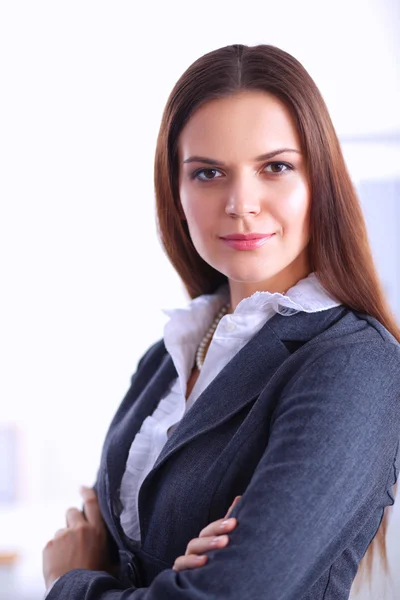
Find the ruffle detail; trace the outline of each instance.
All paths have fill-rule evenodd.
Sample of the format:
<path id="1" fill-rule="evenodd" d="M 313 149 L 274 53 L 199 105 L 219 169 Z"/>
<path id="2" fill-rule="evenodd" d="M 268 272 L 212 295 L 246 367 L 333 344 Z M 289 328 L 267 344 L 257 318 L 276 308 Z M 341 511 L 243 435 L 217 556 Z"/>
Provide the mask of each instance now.
<path id="1" fill-rule="evenodd" d="M 120 498 L 122 506 L 120 518 L 121 525 L 126 535 L 134 540 L 141 540 L 140 525 L 138 515 L 138 499 L 140 488 L 145 478 L 153 466 L 168 438 L 168 429 L 173 425 L 179 422 L 185 413 L 185 402 L 179 386 L 179 378 L 176 378 L 167 395 L 162 399 L 153 413 L 145 419 L 139 431 L 132 442 L 128 456 L 126 467 L 121 484 Z"/>
<path id="2" fill-rule="evenodd" d="M 311 272 L 306 278 L 300 280 L 284 294 L 277 292 L 272 293 L 263 291 L 257 291 L 249 297 L 243 299 L 237 306 L 232 316 L 265 311 L 268 306 L 272 305 L 275 311 L 284 314 L 290 315 L 300 311 L 311 313 L 329 309 L 339 305 L 340 303 L 337 299 L 327 293 L 327 292 L 320 282 L 315 272 Z M 223 295 L 229 294 L 229 286 L 224 285 Z M 280 310 L 283 307 L 290 309 L 290 311 Z"/>

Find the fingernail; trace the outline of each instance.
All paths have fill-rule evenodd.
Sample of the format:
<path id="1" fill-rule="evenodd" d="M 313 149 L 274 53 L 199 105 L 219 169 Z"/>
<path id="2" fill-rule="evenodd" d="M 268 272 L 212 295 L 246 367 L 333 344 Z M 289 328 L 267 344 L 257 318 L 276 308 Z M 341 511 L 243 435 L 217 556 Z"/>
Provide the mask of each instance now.
<path id="1" fill-rule="evenodd" d="M 228 518 L 230 519 L 226 519 L 220 523 L 220 528 L 223 528 L 234 523 L 235 519 L 236 518 Z"/>
<path id="2" fill-rule="evenodd" d="M 216 545 L 222 544 L 227 542 L 227 536 L 225 535 L 221 535 L 223 536 L 218 536 L 212 539 L 211 541 L 211 545 L 215 546 Z"/>

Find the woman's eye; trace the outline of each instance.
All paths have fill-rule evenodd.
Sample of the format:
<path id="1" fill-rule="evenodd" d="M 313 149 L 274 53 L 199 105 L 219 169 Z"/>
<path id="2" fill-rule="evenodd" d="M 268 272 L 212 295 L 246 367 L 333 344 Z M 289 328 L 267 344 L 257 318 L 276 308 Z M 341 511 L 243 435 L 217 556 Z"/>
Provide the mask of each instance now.
<path id="1" fill-rule="evenodd" d="M 267 167 L 272 167 L 272 171 L 269 171 L 275 174 L 279 174 L 284 172 L 288 170 L 292 170 L 291 166 L 285 163 L 279 162 L 273 162 L 266 165 L 265 169 L 267 169 Z M 278 167 L 284 167 L 284 169 L 280 169 L 276 170 L 274 169 Z"/>
<path id="2" fill-rule="evenodd" d="M 204 182 L 208 181 L 212 181 L 216 179 L 221 177 L 220 173 L 217 169 L 211 168 L 203 169 L 196 171 L 192 174 L 192 178 Z M 264 171 L 271 167 L 270 173 L 277 175 L 282 174 L 289 170 L 293 170 L 293 167 L 286 163 L 278 162 L 271 162 L 264 167 Z"/>
<path id="3" fill-rule="evenodd" d="M 199 179 L 201 181 L 211 181 L 217 177 L 215 177 L 211 176 L 214 174 L 219 172 L 218 170 L 214 169 L 204 169 L 196 171 L 193 175 L 194 180 L 195 179 Z M 200 177 L 199 178 L 200 174 L 205 174 L 205 177 Z"/>

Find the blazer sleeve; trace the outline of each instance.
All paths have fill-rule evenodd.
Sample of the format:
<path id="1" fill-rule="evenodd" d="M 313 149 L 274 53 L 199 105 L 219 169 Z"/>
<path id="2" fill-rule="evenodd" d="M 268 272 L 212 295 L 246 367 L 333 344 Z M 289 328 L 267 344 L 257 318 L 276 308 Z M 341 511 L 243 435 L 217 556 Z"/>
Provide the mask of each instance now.
<path id="1" fill-rule="evenodd" d="M 168 569 L 161 572 L 147 588 L 122 589 L 118 581 L 103 572 L 73 570 L 61 577 L 53 587 L 47 600 L 190 600 L 252 598 L 295 600 L 303 597 L 309 589 L 344 551 L 372 512 L 389 501 L 387 490 L 396 479 L 395 462 L 400 432 L 400 346 L 380 340 L 376 342 L 345 344 L 324 349 L 309 363 L 305 364 L 286 385 L 278 401 L 272 420 L 268 444 L 248 486 L 232 513 L 238 520 L 227 547 L 207 552 L 208 562 L 200 568 L 178 572 Z"/>

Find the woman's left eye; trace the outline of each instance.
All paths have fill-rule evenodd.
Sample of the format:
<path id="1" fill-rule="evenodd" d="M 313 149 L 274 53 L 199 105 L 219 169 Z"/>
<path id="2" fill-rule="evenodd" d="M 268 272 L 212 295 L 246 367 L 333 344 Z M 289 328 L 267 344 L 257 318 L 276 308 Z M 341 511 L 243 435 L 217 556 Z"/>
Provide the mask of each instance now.
<path id="1" fill-rule="evenodd" d="M 269 172 L 271 172 L 278 175 L 288 170 L 293 170 L 293 167 L 292 167 L 286 163 L 278 162 L 270 162 L 272 163 L 268 163 L 264 169 L 265 170 L 269 167 L 274 167 L 272 168 L 279 167 L 284 167 L 286 168 L 277 171 L 273 170 Z"/>

